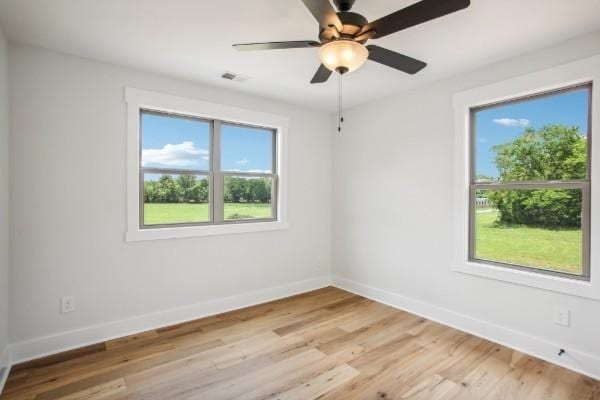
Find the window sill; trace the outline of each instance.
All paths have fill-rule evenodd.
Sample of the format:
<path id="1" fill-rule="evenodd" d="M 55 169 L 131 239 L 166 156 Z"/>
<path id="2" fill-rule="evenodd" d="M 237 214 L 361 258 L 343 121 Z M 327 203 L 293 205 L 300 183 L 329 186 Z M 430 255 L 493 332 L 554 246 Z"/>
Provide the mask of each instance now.
<path id="1" fill-rule="evenodd" d="M 140 229 L 126 232 L 126 241 L 129 242 L 155 240 L 196 237 L 222 235 L 248 233 L 289 229 L 287 222 L 279 221 L 270 221 L 268 222 L 245 223 L 201 226 L 173 227 L 163 228 Z"/>
<path id="2" fill-rule="evenodd" d="M 575 296 L 600 300 L 600 293 L 596 287 L 589 281 L 577 279 L 571 279 L 564 277 L 544 274 L 523 270 L 508 268 L 470 261 L 454 262 L 453 270 L 457 272 L 515 284 L 563 293 Z"/>

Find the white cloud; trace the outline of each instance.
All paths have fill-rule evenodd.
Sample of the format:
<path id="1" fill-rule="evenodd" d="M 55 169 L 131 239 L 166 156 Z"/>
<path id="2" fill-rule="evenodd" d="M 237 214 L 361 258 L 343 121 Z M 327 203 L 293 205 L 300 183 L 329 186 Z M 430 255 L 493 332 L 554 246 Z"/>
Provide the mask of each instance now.
<path id="1" fill-rule="evenodd" d="M 236 164 L 244 165 L 248 163 L 250 161 L 246 158 L 243 158 L 243 159 L 236 161 Z"/>
<path id="2" fill-rule="evenodd" d="M 530 125 L 530 120 L 522 118 L 518 119 L 508 118 L 500 118 L 498 119 L 494 119 L 493 122 L 500 125 L 508 127 L 525 127 Z"/>
<path id="3" fill-rule="evenodd" d="M 196 148 L 194 143 L 190 141 L 186 141 L 179 144 L 166 144 L 160 149 L 144 149 L 142 152 L 142 166 L 147 167 L 187 168 L 199 166 L 201 159 L 208 159 L 208 150 Z"/>

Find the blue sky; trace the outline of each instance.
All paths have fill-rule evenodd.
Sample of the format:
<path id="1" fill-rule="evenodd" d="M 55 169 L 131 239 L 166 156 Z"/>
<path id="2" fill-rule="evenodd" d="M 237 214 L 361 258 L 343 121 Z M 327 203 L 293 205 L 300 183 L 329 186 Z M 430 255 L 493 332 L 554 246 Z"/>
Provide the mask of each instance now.
<path id="1" fill-rule="evenodd" d="M 578 126 L 582 135 L 586 135 L 588 127 L 588 93 L 586 88 L 531 100 L 489 108 L 477 112 L 475 121 L 476 135 L 476 174 L 497 177 L 498 173 L 494 163 L 495 153 L 490 149 L 495 145 L 509 142 L 521 134 L 528 126 L 537 129 L 549 124 L 562 124 L 568 126 Z"/>
<path id="2" fill-rule="evenodd" d="M 223 124 L 221 128 L 221 140 L 222 158 L 221 162 L 223 170 L 230 171 L 238 170 L 252 172 L 272 172 L 272 152 L 273 132 L 268 130 L 260 129 L 255 129 L 237 126 Z"/>
<path id="3" fill-rule="evenodd" d="M 210 145 L 210 124 L 203 121 L 156 114 L 144 113 L 142 117 L 142 164 L 146 167 L 208 170 L 210 161 L 209 149 Z M 252 128 L 223 124 L 221 129 L 222 169 L 226 171 L 267 172 L 272 172 L 272 131 L 262 129 Z"/>

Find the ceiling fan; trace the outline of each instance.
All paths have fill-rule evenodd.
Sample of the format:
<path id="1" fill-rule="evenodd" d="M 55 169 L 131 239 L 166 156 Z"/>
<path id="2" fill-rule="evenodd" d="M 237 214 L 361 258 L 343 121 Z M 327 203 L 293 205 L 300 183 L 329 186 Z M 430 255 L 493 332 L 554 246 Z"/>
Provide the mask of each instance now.
<path id="1" fill-rule="evenodd" d="M 364 45 L 368 40 L 381 38 L 388 35 L 460 10 L 470 6 L 470 0 L 422 0 L 405 8 L 371 22 L 361 15 L 350 11 L 356 0 L 333 0 L 339 12 L 335 11 L 329 0 L 301 0 L 319 23 L 319 41 L 306 40 L 298 41 L 234 44 L 234 48 L 241 51 L 282 49 L 303 48 L 320 48 L 321 64 L 310 83 L 321 83 L 327 81 L 334 71 L 341 75 L 359 69 L 368 59 L 410 74 L 415 74 L 426 66 L 424 62 L 376 45 Z"/>

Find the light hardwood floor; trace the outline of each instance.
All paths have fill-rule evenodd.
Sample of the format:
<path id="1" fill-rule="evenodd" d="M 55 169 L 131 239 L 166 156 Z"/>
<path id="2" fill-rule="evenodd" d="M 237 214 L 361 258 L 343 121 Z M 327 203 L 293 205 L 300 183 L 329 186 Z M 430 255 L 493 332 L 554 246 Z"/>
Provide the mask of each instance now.
<path id="1" fill-rule="evenodd" d="M 478 399 L 585 400 L 600 399 L 600 382 L 507 348 L 335 288 L 326 288 L 285 299 L 111 341 L 16 366 L 11 373 L 1 399 L 69 399 L 107 400 L 126 399 L 172 400 L 195 399 L 374 399 L 458 399 L 463 400 Z"/>

